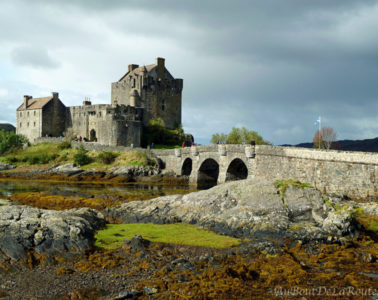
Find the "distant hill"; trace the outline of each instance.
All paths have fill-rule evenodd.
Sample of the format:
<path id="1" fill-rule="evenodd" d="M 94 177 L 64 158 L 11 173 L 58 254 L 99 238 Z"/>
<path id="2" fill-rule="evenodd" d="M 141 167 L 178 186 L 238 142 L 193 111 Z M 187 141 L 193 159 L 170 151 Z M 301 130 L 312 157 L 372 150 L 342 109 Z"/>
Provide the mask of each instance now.
<path id="1" fill-rule="evenodd" d="M 11 131 L 15 132 L 16 130 L 16 129 L 12 124 L 6 123 L 0 123 L 0 130 Z"/>
<path id="2" fill-rule="evenodd" d="M 373 152 L 378 152 L 378 137 L 373 139 L 355 140 L 342 140 L 338 141 L 339 146 L 339 150 L 352 151 Z M 309 148 L 313 148 L 313 143 L 301 143 L 293 146 L 299 147 Z M 282 145 L 285 146 L 291 146 L 293 145 Z"/>

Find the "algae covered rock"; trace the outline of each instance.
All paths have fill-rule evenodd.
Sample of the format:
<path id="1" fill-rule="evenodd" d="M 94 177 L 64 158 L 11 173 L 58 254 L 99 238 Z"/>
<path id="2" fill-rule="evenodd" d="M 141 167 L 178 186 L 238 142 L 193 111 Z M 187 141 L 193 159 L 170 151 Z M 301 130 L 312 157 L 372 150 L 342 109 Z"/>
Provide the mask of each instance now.
<path id="1" fill-rule="evenodd" d="M 258 238 L 270 238 L 286 236 L 304 240 L 324 239 L 330 234 L 346 234 L 354 229 L 346 214 L 332 214 L 332 209 L 325 205 L 321 192 L 307 185 L 302 186 L 288 185 L 283 194 L 272 182 L 253 179 L 227 183 L 212 188 L 208 190 L 196 192 L 185 195 L 175 195 L 161 197 L 147 201 L 138 201 L 124 204 L 118 207 L 106 209 L 105 213 L 114 218 L 121 220 L 126 223 L 140 222 L 167 223 L 182 222 L 204 226 L 222 234 Z"/>
<path id="2" fill-rule="evenodd" d="M 60 251 L 76 251 L 80 252 L 89 249 L 93 244 L 94 231 L 100 229 L 105 223 L 103 216 L 98 212 L 94 210 L 86 208 L 75 209 L 63 211 L 55 211 L 45 210 L 24 206 L 0 206 L 0 252 L 3 260 L 17 260 L 27 258 L 27 251 L 32 250 L 42 254 L 53 254 Z"/>

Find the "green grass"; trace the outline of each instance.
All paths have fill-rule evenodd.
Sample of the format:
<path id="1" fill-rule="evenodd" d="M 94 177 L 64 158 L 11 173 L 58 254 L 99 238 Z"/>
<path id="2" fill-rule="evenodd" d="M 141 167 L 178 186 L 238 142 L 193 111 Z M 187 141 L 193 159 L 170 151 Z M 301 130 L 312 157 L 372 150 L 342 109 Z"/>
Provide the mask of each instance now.
<path id="1" fill-rule="evenodd" d="M 75 162 L 75 158 L 80 153 L 80 149 L 69 148 L 70 144 L 67 142 L 62 142 L 61 144 L 43 143 L 31 146 L 23 150 L 20 150 L 13 154 L 9 154 L 4 156 L 0 156 L 0 161 L 7 163 L 18 165 L 40 165 L 57 163 L 60 164 L 71 163 Z M 93 168 L 99 168 L 105 170 L 116 166 L 118 167 L 126 165 L 143 166 L 153 166 L 157 163 L 150 155 L 143 152 L 134 151 L 132 152 L 101 152 L 89 151 L 85 153 L 90 159 L 86 161 L 76 161 L 77 164 L 81 165 L 85 165 L 84 169 Z"/>
<path id="2" fill-rule="evenodd" d="M 135 224 L 108 224 L 106 228 L 97 232 L 95 246 L 106 249 L 115 249 L 121 247 L 124 239 L 130 240 L 135 235 L 140 235 L 145 239 L 155 242 L 183 245 L 198 246 L 223 249 L 239 245 L 242 242 L 238 239 L 226 236 L 218 235 L 211 231 L 205 229 L 201 229 L 196 226 L 183 223 L 157 225 L 150 223 L 146 224 L 139 223 Z"/>

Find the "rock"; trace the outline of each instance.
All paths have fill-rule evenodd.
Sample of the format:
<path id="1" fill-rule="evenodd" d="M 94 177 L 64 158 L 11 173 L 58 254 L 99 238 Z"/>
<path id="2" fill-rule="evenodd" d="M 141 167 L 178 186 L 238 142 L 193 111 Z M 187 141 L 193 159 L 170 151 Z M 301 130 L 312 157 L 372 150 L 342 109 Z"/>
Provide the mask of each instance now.
<path id="1" fill-rule="evenodd" d="M 142 295 L 142 293 L 136 290 L 133 290 L 129 291 L 124 291 L 119 293 L 119 295 L 114 298 L 114 300 L 118 300 L 131 299 L 131 300 L 136 299 L 140 296 Z"/>
<path id="2" fill-rule="evenodd" d="M 48 173 L 57 174 L 62 174 L 68 176 L 70 176 L 78 174 L 83 172 L 83 170 L 78 167 L 76 167 L 73 163 L 69 163 L 64 165 L 59 166 L 49 169 Z"/>
<path id="3" fill-rule="evenodd" d="M 17 167 L 14 165 L 12 165 L 0 162 L 0 171 L 14 169 Z"/>
<path id="4" fill-rule="evenodd" d="M 75 251 L 80 252 L 89 249 L 92 245 L 95 230 L 102 228 L 105 224 L 105 220 L 102 214 L 94 210 L 86 208 L 75 209 L 64 211 L 57 211 L 45 210 L 24 206 L 0 206 L 0 251 L 11 260 L 18 260 L 27 257 L 26 251 L 34 249 L 37 253 L 53 254 L 60 251 Z"/>
<path id="5" fill-rule="evenodd" d="M 329 234 L 342 235 L 349 233 L 354 230 L 350 212 L 346 213 L 336 211 L 332 212 L 324 202 L 321 193 L 314 188 L 287 188 L 283 200 L 272 182 L 255 179 L 248 179 L 235 182 L 231 182 L 216 186 L 208 190 L 196 192 L 185 195 L 173 195 L 156 198 L 148 201 L 137 201 L 126 203 L 118 207 L 106 209 L 104 213 L 115 219 L 119 219 L 126 223 L 138 222 L 145 223 L 151 222 L 159 224 L 181 222 L 207 227 L 219 233 L 242 237 L 251 237 L 261 240 L 273 240 L 282 244 L 284 236 L 306 241 L 318 239 L 326 240 Z"/>
<path id="6" fill-rule="evenodd" d="M 136 251 L 141 250 L 146 250 L 149 246 L 151 242 L 148 240 L 142 238 L 142 236 L 138 235 L 134 235 L 132 239 L 130 240 L 124 240 L 124 245 L 130 247 L 131 249 Z"/>
<path id="7" fill-rule="evenodd" d="M 149 176 L 156 175 L 160 173 L 160 171 L 158 167 L 137 166 L 125 165 L 127 166 L 122 166 L 118 168 L 113 168 L 112 170 L 112 174 L 119 176 Z"/>
<path id="8" fill-rule="evenodd" d="M 159 290 L 155 287 L 149 287 L 145 286 L 144 288 L 143 286 L 143 289 L 147 295 L 152 295 L 157 293 L 158 291 Z"/>
<path id="9" fill-rule="evenodd" d="M 0 199 L 0 206 L 8 205 L 12 204 L 12 201 L 5 199 Z"/>

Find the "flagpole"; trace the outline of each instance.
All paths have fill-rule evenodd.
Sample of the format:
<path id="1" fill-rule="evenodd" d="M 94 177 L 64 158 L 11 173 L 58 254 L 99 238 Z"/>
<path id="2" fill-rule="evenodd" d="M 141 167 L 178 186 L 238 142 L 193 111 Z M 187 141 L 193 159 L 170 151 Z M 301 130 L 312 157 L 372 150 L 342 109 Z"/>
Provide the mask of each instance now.
<path id="1" fill-rule="evenodd" d="M 321 116 L 319 116 L 319 149 L 321 149 Z"/>

